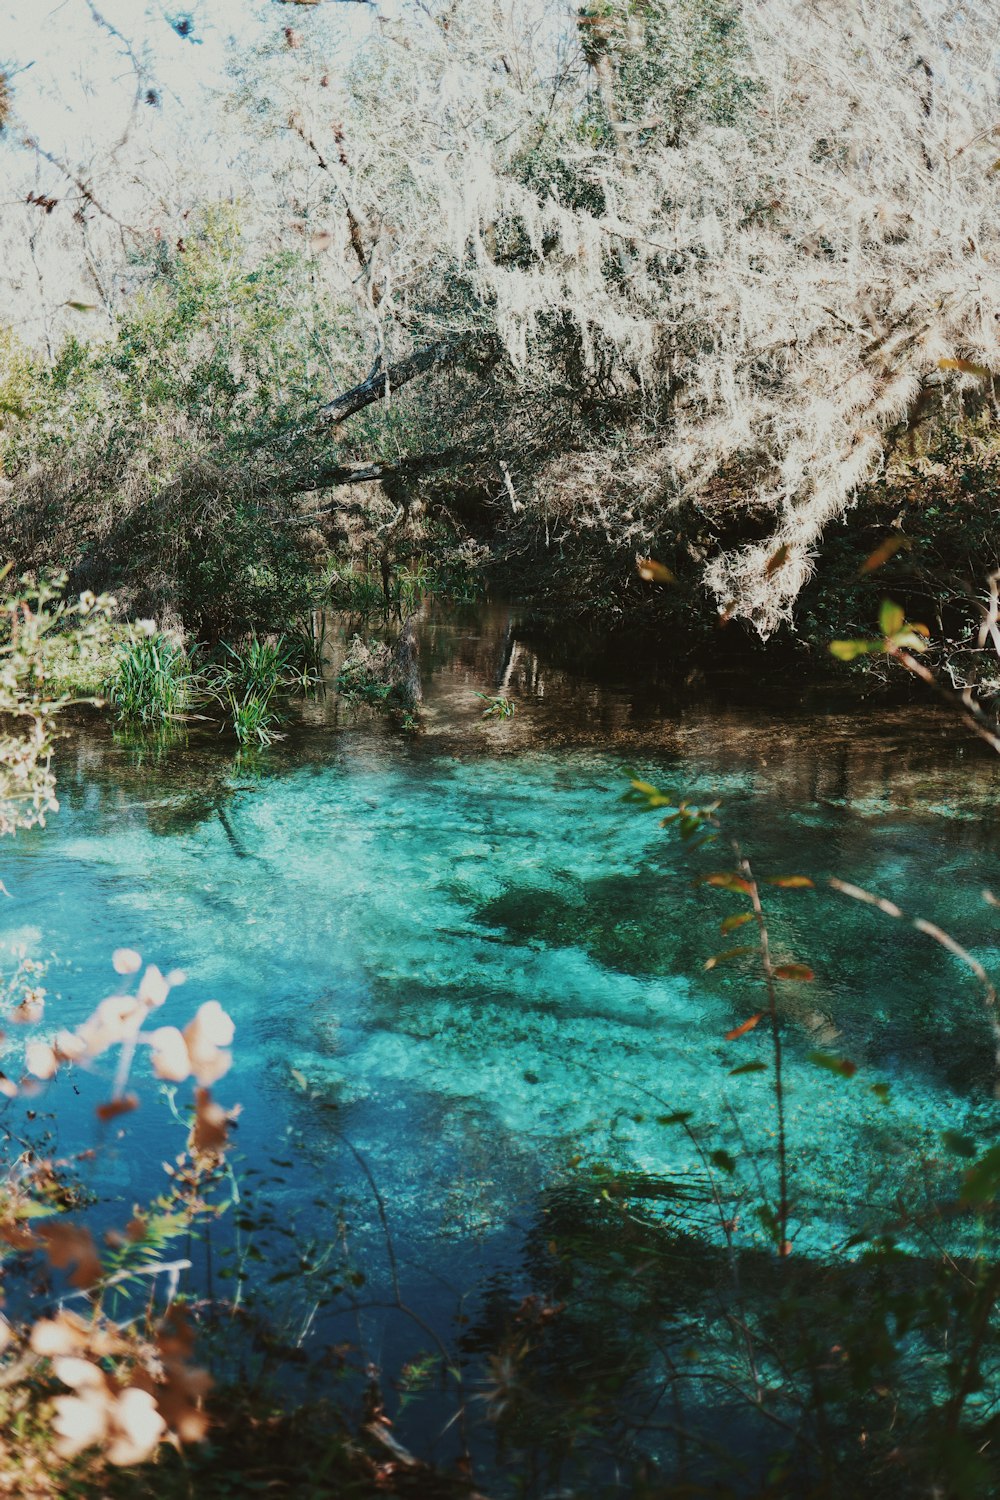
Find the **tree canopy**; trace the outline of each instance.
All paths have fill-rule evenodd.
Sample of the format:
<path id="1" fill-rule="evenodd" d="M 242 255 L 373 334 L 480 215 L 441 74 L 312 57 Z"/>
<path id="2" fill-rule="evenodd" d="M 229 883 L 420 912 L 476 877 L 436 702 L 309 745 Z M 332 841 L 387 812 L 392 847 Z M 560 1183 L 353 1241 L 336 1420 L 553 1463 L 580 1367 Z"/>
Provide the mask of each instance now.
<path id="1" fill-rule="evenodd" d="M 255 408 L 248 487 L 288 495 L 372 477 L 475 492 L 497 532 L 522 545 L 580 539 L 626 562 L 675 534 L 680 506 L 695 507 L 707 538 L 680 538 L 720 611 L 747 617 L 765 636 L 788 616 L 826 530 L 920 419 L 956 420 L 991 396 L 998 361 L 996 27 L 991 5 L 899 0 L 877 6 L 821 0 L 602 0 L 575 10 L 540 0 L 451 0 L 445 5 L 403 5 L 360 28 L 352 6 L 268 6 L 272 39 L 235 63 L 217 147 L 227 155 L 242 271 L 199 316 L 203 349 L 173 344 L 202 427 L 219 380 L 230 382 L 229 413 L 248 401 Z M 133 188 L 111 216 L 139 219 L 119 241 L 127 246 L 128 279 L 98 273 L 119 351 L 158 280 L 183 278 L 196 241 L 198 173 L 167 203 Z M 296 288 L 281 330 L 256 328 L 251 351 L 222 336 L 278 266 Z M 99 221 L 119 182 L 123 148 L 93 178 L 74 210 L 85 226 Z M 272 351 L 298 338 L 303 376 L 289 389 Z M 157 176 L 138 145 L 133 180 Z M 15 488 L 26 470 L 7 462 Z"/>

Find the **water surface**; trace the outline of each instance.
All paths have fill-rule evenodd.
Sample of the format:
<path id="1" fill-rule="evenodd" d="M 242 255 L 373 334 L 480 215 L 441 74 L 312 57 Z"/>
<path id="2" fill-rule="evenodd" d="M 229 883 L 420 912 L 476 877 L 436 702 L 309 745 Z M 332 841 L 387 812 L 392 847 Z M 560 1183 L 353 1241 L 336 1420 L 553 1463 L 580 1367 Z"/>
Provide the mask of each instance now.
<path id="1" fill-rule="evenodd" d="M 216 1092 L 242 1104 L 238 1168 L 248 1185 L 265 1172 L 273 1211 L 325 1245 L 345 1244 L 377 1302 L 393 1292 L 382 1218 L 359 1156 L 382 1196 L 405 1299 L 447 1339 L 464 1339 L 467 1352 L 527 1296 L 559 1289 L 551 1272 L 566 1203 L 600 1204 L 602 1180 L 632 1181 L 640 1213 L 665 1216 L 710 1251 L 723 1241 L 697 1144 L 662 1118 L 680 1110 L 738 1164 L 726 1193 L 773 1186 L 775 1111 L 769 1073 L 730 1076 L 739 1063 L 772 1060 L 766 1026 L 728 1043 L 724 1035 L 762 1007 L 751 959 L 704 968 L 705 958 L 739 940 L 718 933 L 740 898 L 693 882 L 697 874 L 732 862 L 725 841 L 700 856 L 620 800 L 628 766 L 660 785 L 723 801 L 723 826 L 762 876 L 809 874 L 816 890 L 772 892 L 767 909 L 776 956 L 808 962 L 816 981 L 782 986 L 795 1254 L 812 1257 L 919 1186 L 915 1162 L 932 1188 L 945 1128 L 986 1140 L 996 1129 L 996 1057 L 980 987 L 958 961 L 924 935 L 825 888 L 831 874 L 858 883 L 947 928 L 989 969 L 1000 957 L 998 914 L 981 893 L 998 886 L 995 763 L 931 707 L 867 710 L 859 703 L 722 707 L 693 690 L 659 689 L 630 669 L 571 670 L 565 641 L 525 631 L 512 611 L 487 609 L 423 621 L 424 731 L 402 735 L 374 714 L 321 697 L 273 750 L 242 764 L 215 736 L 158 752 L 117 742 L 100 723 L 75 730 L 60 756 L 62 811 L 47 827 L 5 847 L 5 941 L 51 960 L 51 1024 L 75 1023 L 113 986 L 109 954 L 122 944 L 189 976 L 164 1019 L 184 1021 L 202 999 L 217 998 L 236 1020 L 235 1067 Z M 144 1108 L 104 1135 L 94 1177 L 118 1222 L 161 1187 L 165 1108 L 150 1083 Z M 48 1092 L 64 1149 L 98 1142 L 92 1111 L 108 1081 L 64 1076 Z M 389 1366 L 428 1343 L 387 1310 L 369 1307 L 360 1325 L 376 1359 Z M 517 704 L 513 720 L 485 721 L 476 691 L 509 695 Z M 817 1047 L 858 1064 L 855 1078 L 842 1081 L 808 1061 Z M 765 1227 L 745 1224 L 744 1244 L 769 1249 Z M 656 1200 L 656 1183 L 689 1184 L 688 1195 Z M 321 1315 L 308 1337 L 333 1337 Z"/>

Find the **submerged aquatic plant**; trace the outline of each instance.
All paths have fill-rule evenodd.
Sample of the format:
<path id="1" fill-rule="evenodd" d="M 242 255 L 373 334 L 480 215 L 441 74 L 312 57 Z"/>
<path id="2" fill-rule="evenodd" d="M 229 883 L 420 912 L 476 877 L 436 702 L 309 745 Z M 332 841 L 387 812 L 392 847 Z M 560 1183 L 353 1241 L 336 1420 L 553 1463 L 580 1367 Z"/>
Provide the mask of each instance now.
<path id="1" fill-rule="evenodd" d="M 482 718 L 500 718 L 509 719 L 513 717 L 517 706 L 514 701 L 502 695 L 490 695 L 477 691 L 475 695 L 487 705 L 482 712 Z"/>

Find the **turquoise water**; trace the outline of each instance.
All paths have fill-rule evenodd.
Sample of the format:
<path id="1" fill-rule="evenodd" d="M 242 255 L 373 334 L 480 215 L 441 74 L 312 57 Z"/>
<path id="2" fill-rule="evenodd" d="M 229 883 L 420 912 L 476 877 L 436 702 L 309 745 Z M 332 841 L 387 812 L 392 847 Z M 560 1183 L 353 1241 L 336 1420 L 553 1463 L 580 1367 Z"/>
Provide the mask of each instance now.
<path id="1" fill-rule="evenodd" d="M 271 1174 L 275 1212 L 331 1244 L 343 1213 L 350 1254 L 383 1295 L 391 1281 L 378 1205 L 348 1145 L 361 1154 L 383 1198 L 407 1301 L 451 1339 L 456 1306 L 483 1307 L 502 1292 L 511 1305 L 539 1290 L 538 1241 L 561 1191 L 596 1201 L 595 1170 L 633 1181 L 647 1210 L 658 1182 L 689 1185 L 680 1227 L 709 1248 L 722 1242 L 702 1157 L 686 1133 L 659 1121 L 679 1109 L 737 1163 L 726 1195 L 773 1188 L 775 1109 L 768 1073 L 729 1076 L 736 1064 L 771 1058 L 765 1026 L 731 1043 L 723 1037 L 763 1004 L 751 961 L 703 969 L 707 956 L 740 940 L 718 934 L 739 898 L 692 882 L 697 873 L 728 863 L 722 854 L 692 855 L 651 817 L 621 805 L 626 763 L 660 784 L 723 798 L 725 824 L 762 875 L 810 874 L 816 891 L 773 891 L 767 907 L 775 956 L 809 962 L 816 981 L 782 987 L 795 1255 L 812 1256 L 905 1197 L 914 1204 L 950 1169 L 939 1138 L 947 1128 L 987 1141 L 997 1129 L 994 1046 L 977 981 L 927 937 L 822 887 L 829 874 L 861 884 L 946 927 L 993 972 L 1000 970 L 1000 921 L 981 893 L 999 880 L 996 855 L 997 770 L 944 722 L 912 710 L 872 717 L 712 707 L 547 667 L 543 651 L 524 648 L 505 678 L 511 628 L 490 622 L 433 636 L 424 736 L 401 738 L 376 719 L 320 703 L 287 741 L 249 768 L 212 739 L 157 756 L 118 745 L 98 726 L 78 730 L 61 757 L 63 809 L 47 828 L 4 849 L 4 943 L 51 959 L 49 1023 L 73 1024 L 113 987 L 109 954 L 123 944 L 189 976 L 162 1019 L 184 1021 L 202 999 L 217 998 L 236 1020 L 235 1063 L 216 1095 L 241 1105 L 238 1172 Z M 113 1223 L 161 1188 L 165 1107 L 148 1079 L 144 1107 L 101 1137 L 91 1111 L 107 1080 L 62 1075 L 43 1102 L 58 1117 L 60 1149 L 102 1146 L 91 1172 Z M 379 1309 L 365 1311 L 365 1332 L 385 1364 L 422 1346 Z M 502 685 L 519 701 L 511 723 L 483 724 L 474 692 Z M 850 1058 L 860 1070 L 847 1082 L 807 1061 L 816 1047 Z M 766 1251 L 767 1235 L 748 1214 L 741 1243 Z"/>

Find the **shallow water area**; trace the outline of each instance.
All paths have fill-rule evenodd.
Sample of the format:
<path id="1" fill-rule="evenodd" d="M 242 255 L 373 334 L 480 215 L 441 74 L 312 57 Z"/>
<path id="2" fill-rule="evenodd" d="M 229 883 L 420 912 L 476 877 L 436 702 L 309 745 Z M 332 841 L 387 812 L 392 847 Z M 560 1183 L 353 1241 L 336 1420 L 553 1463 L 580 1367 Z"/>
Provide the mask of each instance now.
<path id="1" fill-rule="evenodd" d="M 240 1102 L 237 1173 L 266 1173 L 273 1212 L 321 1245 L 343 1239 L 377 1301 L 392 1284 L 387 1228 L 406 1300 L 447 1339 L 456 1335 L 455 1312 L 548 1293 L 542 1245 L 568 1194 L 599 1202 L 602 1182 L 629 1183 L 640 1212 L 711 1248 L 724 1242 L 701 1141 L 736 1164 L 713 1172 L 729 1203 L 775 1184 L 775 1112 L 767 1027 L 725 1038 L 765 1004 L 752 954 L 704 968 L 708 957 L 739 942 L 719 930 L 746 902 L 695 880 L 733 862 L 725 839 L 735 838 L 760 877 L 809 875 L 815 890 L 764 889 L 775 959 L 809 963 L 816 979 L 781 986 L 794 1255 L 808 1257 L 914 1193 L 914 1163 L 939 1162 L 944 1129 L 989 1141 L 997 1126 L 995 1048 L 981 986 L 961 962 L 926 935 L 829 889 L 830 875 L 872 890 L 949 931 L 990 971 L 1000 958 L 1000 922 L 981 893 L 996 885 L 999 766 L 932 706 L 870 710 L 847 700 L 828 713 L 789 700 L 722 707 L 712 697 L 574 659 L 566 641 L 494 606 L 422 619 L 423 731 L 403 735 L 375 713 L 320 696 L 273 749 L 242 760 L 213 735 L 163 749 L 120 742 L 99 722 L 73 732 L 59 759 L 62 810 L 49 825 L 5 848 L 4 942 L 52 959 L 48 1024 L 77 1023 L 113 985 L 109 954 L 120 945 L 189 975 L 163 1019 L 183 1023 L 203 999 L 217 998 L 236 1021 L 235 1066 L 215 1091 L 223 1103 Z M 161 1188 L 166 1104 L 145 1076 L 141 1110 L 102 1128 L 92 1113 L 110 1085 L 104 1075 L 56 1078 L 39 1108 L 57 1113 L 59 1149 L 99 1147 L 92 1171 L 115 1223 Z M 697 800 L 721 797 L 725 840 L 693 854 L 651 814 L 622 805 L 627 769 Z M 376 1307 L 362 1324 L 385 1367 L 427 1343 Z M 486 720 L 477 692 L 511 697 L 513 718 Z M 817 1050 L 858 1065 L 848 1080 L 809 1061 Z M 742 1243 L 770 1254 L 765 1225 L 747 1223 Z M 664 1119 L 688 1111 L 700 1141 Z M 348 630 L 330 639 L 331 676 Z M 748 1061 L 767 1070 L 733 1076 Z"/>

